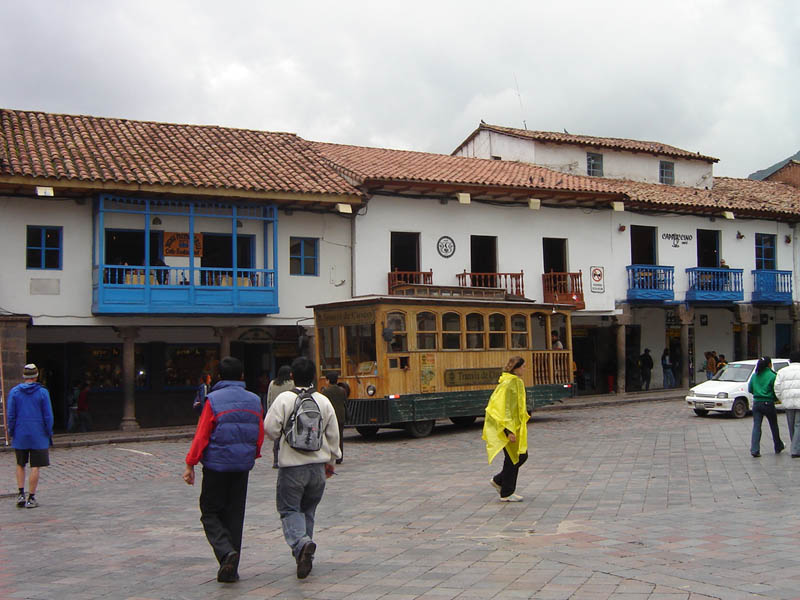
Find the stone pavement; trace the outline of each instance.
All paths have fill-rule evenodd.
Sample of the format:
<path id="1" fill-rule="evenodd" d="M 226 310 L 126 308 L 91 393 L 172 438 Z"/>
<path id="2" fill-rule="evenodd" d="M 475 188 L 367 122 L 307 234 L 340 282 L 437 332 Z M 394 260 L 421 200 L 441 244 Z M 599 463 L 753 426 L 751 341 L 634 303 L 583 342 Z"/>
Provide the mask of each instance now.
<path id="1" fill-rule="evenodd" d="M 179 480 L 188 439 L 54 448 L 51 467 L 43 470 L 37 510 L 17 509 L 10 497 L 0 501 L 0 598 L 162 600 L 222 598 L 349 599 L 615 599 L 800 598 L 800 555 L 794 550 L 800 538 L 800 460 L 772 453 L 769 432 L 762 440 L 762 458 L 751 458 L 748 449 L 751 418 L 697 417 L 677 399 L 567 410 L 539 410 L 529 427 L 530 461 L 521 469 L 518 492 L 526 497 L 521 504 L 500 503 L 488 480 L 500 465 L 487 466 L 479 425 L 463 429 L 443 424 L 430 437 L 416 440 L 394 431 L 381 432 L 373 443 L 347 433 L 344 462 L 330 481 L 318 513 L 316 540 L 319 546 L 313 572 L 307 580 L 296 580 L 294 560 L 283 540 L 274 502 L 275 472 L 263 458 L 251 474 L 240 583 L 224 585 L 215 581 L 216 565 L 199 523 L 198 486 L 188 487 Z M 0 453 L 1 472 L 13 482 L 13 452 Z M 780 415 L 781 429 L 786 438 L 785 419 Z"/>

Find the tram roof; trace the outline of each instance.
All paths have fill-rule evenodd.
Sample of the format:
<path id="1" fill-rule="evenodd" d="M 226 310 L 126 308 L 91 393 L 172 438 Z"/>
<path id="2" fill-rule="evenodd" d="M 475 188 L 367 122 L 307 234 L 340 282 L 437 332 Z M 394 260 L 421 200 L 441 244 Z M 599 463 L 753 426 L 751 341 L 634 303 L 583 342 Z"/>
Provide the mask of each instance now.
<path id="1" fill-rule="evenodd" d="M 542 309 L 550 310 L 555 308 L 558 312 L 571 311 L 569 306 L 538 303 L 528 298 L 509 296 L 505 299 L 476 297 L 472 296 L 449 296 L 445 297 L 435 296 L 424 296 L 390 295 L 367 295 L 354 297 L 350 299 L 323 303 L 305 306 L 307 308 L 316 309 L 342 308 L 385 304 L 416 305 L 494 307 Z"/>

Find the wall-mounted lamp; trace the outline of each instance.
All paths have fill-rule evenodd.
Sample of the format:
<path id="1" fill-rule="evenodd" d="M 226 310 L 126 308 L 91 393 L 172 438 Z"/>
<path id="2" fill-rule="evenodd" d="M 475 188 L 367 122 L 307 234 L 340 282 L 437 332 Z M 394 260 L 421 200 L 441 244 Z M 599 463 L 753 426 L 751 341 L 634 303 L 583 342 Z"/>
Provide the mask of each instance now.
<path id="1" fill-rule="evenodd" d="M 352 214 L 352 208 L 350 204 L 346 203 L 338 203 L 337 202 L 336 207 L 337 212 L 344 214 Z"/>
<path id="2" fill-rule="evenodd" d="M 618 229 L 619 232 L 624 232 L 626 229 L 626 225 L 622 224 L 619 224 Z"/>
<path id="3" fill-rule="evenodd" d="M 54 197 L 54 191 L 53 187 L 45 186 L 36 186 L 35 191 L 37 196 L 44 197 Z"/>
<path id="4" fill-rule="evenodd" d="M 734 220 L 734 213 L 731 211 L 723 211 L 722 216 L 726 219 L 730 220 Z"/>
<path id="5" fill-rule="evenodd" d="M 534 210 L 539 210 L 541 206 L 541 199 L 537 198 L 529 198 L 528 203 L 529 209 Z"/>
<path id="6" fill-rule="evenodd" d="M 285 215 L 290 216 L 293 214 L 293 209 L 289 207 L 282 208 Z"/>
<path id="7" fill-rule="evenodd" d="M 470 204 L 471 200 L 470 194 L 468 193 L 457 193 L 457 198 L 459 203 L 462 204 Z"/>
<path id="8" fill-rule="evenodd" d="M 737 230 L 736 236 L 737 237 L 735 238 L 740 240 L 745 238 L 745 235 L 741 233 L 742 232 Z"/>
<path id="9" fill-rule="evenodd" d="M 153 218 L 151 222 L 152 225 L 161 225 L 162 223 L 161 219 L 157 216 Z"/>
<path id="10" fill-rule="evenodd" d="M 792 242 L 792 236 L 790 235 L 786 235 L 785 238 L 785 243 L 787 244 L 791 244 Z"/>
<path id="11" fill-rule="evenodd" d="M 242 228 L 243 226 L 242 222 L 239 220 L 237 220 L 236 223 L 236 227 L 238 228 Z"/>
<path id="12" fill-rule="evenodd" d="M 624 203 L 621 201 L 615 201 L 613 202 L 612 203 L 612 207 L 613 211 L 618 212 L 623 212 L 624 210 Z"/>

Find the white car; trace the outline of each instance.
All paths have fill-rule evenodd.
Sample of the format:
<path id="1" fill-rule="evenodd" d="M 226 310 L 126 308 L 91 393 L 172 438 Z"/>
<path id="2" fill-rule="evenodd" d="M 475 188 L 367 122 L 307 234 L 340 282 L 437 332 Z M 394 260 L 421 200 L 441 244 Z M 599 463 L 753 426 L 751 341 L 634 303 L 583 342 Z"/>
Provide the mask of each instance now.
<path id="1" fill-rule="evenodd" d="M 752 408 L 753 399 L 748 390 L 749 382 L 758 361 L 754 359 L 728 363 L 710 379 L 691 388 L 686 399 L 687 405 L 699 416 L 706 416 L 710 411 L 730 412 L 734 418 L 743 418 Z M 789 365 L 789 359 L 775 358 L 772 361 L 772 369 L 777 371 Z"/>

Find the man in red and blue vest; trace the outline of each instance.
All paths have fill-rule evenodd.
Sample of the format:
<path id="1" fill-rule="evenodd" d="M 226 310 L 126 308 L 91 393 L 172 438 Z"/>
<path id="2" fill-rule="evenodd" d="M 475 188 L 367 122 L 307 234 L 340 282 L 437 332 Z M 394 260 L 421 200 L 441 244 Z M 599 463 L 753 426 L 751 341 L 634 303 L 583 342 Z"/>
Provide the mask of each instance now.
<path id="1" fill-rule="evenodd" d="M 245 389 L 242 363 L 234 357 L 225 357 L 220 362 L 219 369 L 221 380 L 214 385 L 205 402 L 191 447 L 187 455 L 183 479 L 188 485 L 193 485 L 195 480 L 194 467 L 200 461 L 203 465 L 203 476 L 200 500 L 201 520 L 207 538 L 220 565 L 217 575 L 218 582 L 232 583 L 239 579 L 238 573 L 249 472 L 259 456 L 264 436 L 261 402 L 257 395 Z"/>

